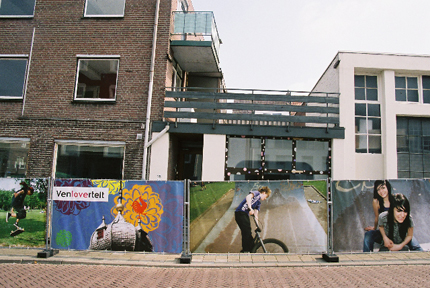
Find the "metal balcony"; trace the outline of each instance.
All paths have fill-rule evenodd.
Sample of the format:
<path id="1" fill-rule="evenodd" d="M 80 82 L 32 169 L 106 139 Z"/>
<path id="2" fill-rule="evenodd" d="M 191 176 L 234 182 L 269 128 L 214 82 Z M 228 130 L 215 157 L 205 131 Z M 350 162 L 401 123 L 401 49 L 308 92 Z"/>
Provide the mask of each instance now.
<path id="1" fill-rule="evenodd" d="M 315 92 L 288 91 L 246 90 L 230 90 L 219 91 L 215 89 L 191 88 L 187 87 L 181 91 L 168 89 L 165 96 L 164 111 L 164 121 L 156 125 L 154 131 L 158 130 L 169 122 L 175 124 L 170 126 L 170 132 L 259 136 L 319 138 L 330 139 L 337 138 L 344 139 L 344 128 L 339 127 L 339 93 Z"/>
<path id="2" fill-rule="evenodd" d="M 220 73 L 219 60 L 219 51 L 221 42 L 219 36 L 213 12 L 183 12 L 173 11 L 174 25 L 174 30 L 171 36 L 171 47 L 174 53 L 174 57 L 184 71 L 194 73 Z"/>

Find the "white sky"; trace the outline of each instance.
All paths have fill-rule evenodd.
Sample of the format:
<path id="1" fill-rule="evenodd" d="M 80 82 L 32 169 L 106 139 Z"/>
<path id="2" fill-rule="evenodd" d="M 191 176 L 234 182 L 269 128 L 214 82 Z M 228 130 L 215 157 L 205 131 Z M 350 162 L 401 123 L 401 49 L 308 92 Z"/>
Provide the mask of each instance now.
<path id="1" fill-rule="evenodd" d="M 193 0 L 195 11 L 213 11 L 222 43 L 220 53 L 221 67 L 224 73 L 227 88 L 282 90 L 299 90 L 310 91 L 316 83 L 338 51 L 376 52 L 430 55 L 430 36 L 428 31 L 430 22 L 430 0 L 425 0 L 262 0 Z"/>

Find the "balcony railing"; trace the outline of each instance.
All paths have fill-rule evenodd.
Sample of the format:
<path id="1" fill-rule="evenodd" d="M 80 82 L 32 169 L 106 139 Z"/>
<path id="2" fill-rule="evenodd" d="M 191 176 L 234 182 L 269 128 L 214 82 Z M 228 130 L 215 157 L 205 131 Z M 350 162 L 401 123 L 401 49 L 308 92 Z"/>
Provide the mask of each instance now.
<path id="1" fill-rule="evenodd" d="M 231 89 L 220 91 L 215 89 L 189 88 L 182 88 L 180 92 L 176 89 L 167 89 L 165 101 L 164 116 L 166 122 L 209 123 L 216 125 L 223 125 L 227 124 L 242 125 L 275 126 L 296 127 L 314 127 L 339 128 L 339 93 L 317 92 L 288 91 L 246 90 L 237 90 Z"/>
<path id="2" fill-rule="evenodd" d="M 211 41 L 216 53 L 216 57 L 219 58 L 219 51 L 221 42 L 219 36 L 213 12 L 191 11 L 187 12 L 173 11 L 174 23 L 174 31 L 172 34 L 172 40 L 199 41 Z"/>

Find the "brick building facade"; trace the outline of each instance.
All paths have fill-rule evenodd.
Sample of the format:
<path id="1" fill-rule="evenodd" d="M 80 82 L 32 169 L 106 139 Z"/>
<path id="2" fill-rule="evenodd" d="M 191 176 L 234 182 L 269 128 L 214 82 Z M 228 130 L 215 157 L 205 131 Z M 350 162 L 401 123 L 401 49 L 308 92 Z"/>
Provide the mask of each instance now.
<path id="1" fill-rule="evenodd" d="M 138 179 L 142 178 L 143 137 L 145 133 L 152 46 L 157 0 L 138 0 L 116 1 L 124 5 L 109 4 L 97 8 L 97 1 L 85 0 L 35 0 L 23 1 L 26 10 L 16 10 L 14 0 L 5 0 L 0 8 L 0 139 L 1 177 L 15 176 L 36 177 L 48 177 L 56 173 L 60 176 Z M 151 120 L 162 120 L 164 98 L 164 88 L 172 83 L 172 61 L 168 61 L 172 14 L 177 7 L 178 1 L 162 0 L 159 4 L 158 25 L 153 84 Z M 16 159 L 8 159 L 17 143 L 19 147 L 27 146 L 28 151 L 25 175 L 13 171 Z M 106 170 L 105 174 L 92 171 L 88 174 L 71 173 L 70 166 L 77 165 L 89 166 L 92 162 L 100 165 L 93 170 Z M 64 174 L 58 174 L 56 162 L 64 153 L 68 158 Z M 89 73 L 91 69 L 96 70 L 99 65 L 110 64 L 110 72 L 93 72 L 93 76 Z M 109 157 L 118 158 L 121 166 L 109 168 Z M 22 95 L 10 93 L 8 86 L 22 87 Z M 94 159 L 82 162 L 80 157 L 86 153 Z M 11 78 L 6 76 L 11 70 L 18 83 L 12 84 Z M 112 78 L 107 88 L 102 88 L 108 77 Z M 19 72 L 20 62 L 26 67 L 24 73 Z M 110 146 L 116 149 L 112 155 Z M 192 4 L 188 3 L 188 9 L 192 9 Z M 33 14 L 29 12 L 33 4 Z M 93 152 L 90 147 L 98 147 Z"/>
<path id="2" fill-rule="evenodd" d="M 49 177 L 55 172 L 59 146 L 64 145 L 86 147 L 103 147 L 104 155 L 107 146 L 122 147 L 119 151 L 123 151 L 121 170 L 106 174 L 109 178 L 140 179 L 142 175 L 143 140 L 147 108 L 153 33 L 155 25 L 156 0 L 126 0 L 123 7 L 115 5 L 97 15 L 91 14 L 92 0 L 54 1 L 25 1 L 28 9 L 34 4 L 33 14 L 15 10 L 13 1 L 4 1 L 0 11 L 0 59 L 3 73 L 7 73 L 15 63 L 23 62 L 26 67 L 22 80 L 22 95 L 9 95 L 7 87 L 11 80 L 3 75 L 1 80 L 0 111 L 0 142 L 7 146 L 3 151 L 1 176 Z M 176 10 L 177 1 L 160 1 L 153 85 L 151 120 L 162 119 L 165 86 L 170 86 L 172 81 L 172 63 L 168 60 L 172 10 Z M 98 94 L 80 95 L 82 73 L 77 72 L 85 65 L 101 63 L 114 63 L 114 77 L 109 96 L 102 96 L 103 85 L 95 86 Z M 28 143 L 27 169 L 25 175 L 11 171 L 8 157 L 12 152 L 7 152 L 10 143 Z M 111 14 L 111 10 L 119 11 L 123 15 Z M 108 76 L 99 73 L 99 81 Z M 83 84 L 87 90 L 91 86 Z M 71 174 L 66 176 L 86 176 Z"/>

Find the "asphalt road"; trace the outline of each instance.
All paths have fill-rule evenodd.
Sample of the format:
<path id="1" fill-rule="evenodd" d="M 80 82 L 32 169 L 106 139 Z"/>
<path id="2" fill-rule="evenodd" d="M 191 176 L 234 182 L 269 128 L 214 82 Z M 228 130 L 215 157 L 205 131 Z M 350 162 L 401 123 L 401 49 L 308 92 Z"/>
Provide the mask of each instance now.
<path id="1" fill-rule="evenodd" d="M 65 265 L 37 264 L 0 264 L 0 287 L 142 287 L 200 287 L 256 287 L 260 288 L 269 287 L 403 287 L 430 287 L 430 265 L 386 265 L 382 266 L 308 267 L 217 268 L 170 268 L 115 266 L 91 265 Z"/>

